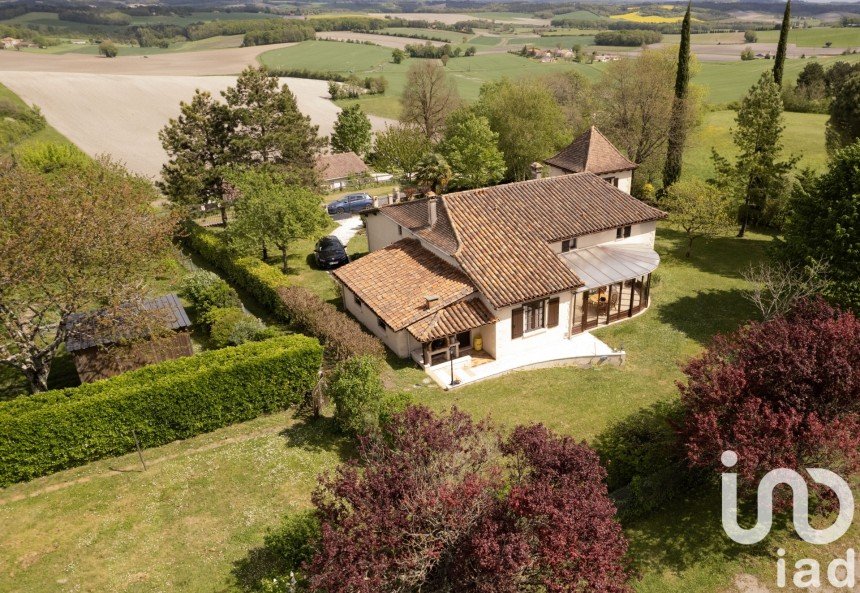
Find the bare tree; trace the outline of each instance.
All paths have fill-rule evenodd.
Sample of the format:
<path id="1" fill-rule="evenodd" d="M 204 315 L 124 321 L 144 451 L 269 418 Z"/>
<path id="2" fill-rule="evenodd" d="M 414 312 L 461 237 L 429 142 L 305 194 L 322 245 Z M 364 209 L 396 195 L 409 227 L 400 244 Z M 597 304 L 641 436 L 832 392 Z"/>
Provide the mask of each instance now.
<path id="1" fill-rule="evenodd" d="M 824 292 L 830 283 L 827 277 L 828 266 L 826 262 L 813 260 L 806 265 L 781 262 L 765 262 L 753 264 L 742 275 L 753 288 L 745 293 L 745 297 L 756 306 L 765 320 L 788 312 L 798 300 L 815 296 Z"/>
<path id="2" fill-rule="evenodd" d="M 460 104 L 460 98 L 455 85 L 447 76 L 444 68 L 436 60 L 423 59 L 415 61 L 408 71 L 406 86 L 402 99 L 402 110 L 401 120 L 405 123 L 417 125 L 428 138 L 436 139 L 441 135 L 447 118 Z"/>

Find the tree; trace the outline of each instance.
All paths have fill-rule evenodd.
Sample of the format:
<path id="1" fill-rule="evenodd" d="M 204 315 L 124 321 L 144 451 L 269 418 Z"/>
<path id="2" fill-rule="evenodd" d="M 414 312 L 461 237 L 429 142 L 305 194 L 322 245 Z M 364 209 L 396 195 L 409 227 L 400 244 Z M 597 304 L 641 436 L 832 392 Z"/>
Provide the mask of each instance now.
<path id="1" fill-rule="evenodd" d="M 755 59 L 755 54 L 750 47 L 746 47 L 741 53 L 741 61 L 750 61 Z"/>
<path id="2" fill-rule="evenodd" d="M 224 103 L 215 100 L 207 93 L 198 91 L 190 104 L 181 103 L 181 114 L 160 131 L 159 137 L 170 159 L 162 168 L 162 181 L 159 186 L 173 203 L 194 204 L 207 201 L 222 201 L 224 192 L 223 181 L 229 169 L 263 164 L 275 166 L 294 183 L 309 187 L 316 185 L 315 157 L 324 144 L 324 139 L 317 137 L 318 129 L 298 109 L 295 97 L 287 87 L 279 85 L 279 79 L 263 68 L 247 68 L 237 79 L 236 85 L 222 92 Z"/>
<path id="3" fill-rule="evenodd" d="M 537 80 L 548 89 L 563 112 L 568 127 L 575 137 L 589 128 L 595 110 L 592 89 L 588 79 L 578 72 L 573 70 L 567 70 L 544 75 Z"/>
<path id="4" fill-rule="evenodd" d="M 451 188 L 460 190 L 476 188 L 494 184 L 503 178 L 505 171 L 504 156 L 498 148 L 498 135 L 490 128 L 488 120 L 470 110 L 460 109 L 449 118 L 444 136 L 437 149 L 451 167 L 452 175 Z"/>
<path id="5" fill-rule="evenodd" d="M 386 126 L 385 130 L 378 132 L 375 136 L 375 144 L 372 159 L 378 169 L 397 173 L 410 180 L 421 159 L 432 150 L 432 143 L 418 127 L 401 124 Z"/>
<path id="6" fill-rule="evenodd" d="M 716 185 L 729 195 L 734 195 L 742 204 L 740 214 L 741 225 L 738 236 L 742 238 L 751 219 L 752 210 L 756 210 L 760 221 L 765 222 L 777 220 L 789 187 L 788 175 L 793 168 L 797 159 L 793 157 L 786 161 L 778 161 L 782 148 L 782 133 L 784 129 L 780 88 L 774 83 L 771 72 L 764 72 L 742 101 L 736 117 L 737 126 L 731 133 L 739 153 L 734 164 L 713 151 L 712 155 L 717 173 Z"/>
<path id="7" fill-rule="evenodd" d="M 110 40 L 104 40 L 98 45 L 99 54 L 104 56 L 107 58 L 115 58 L 118 54 L 118 49 L 114 42 Z"/>
<path id="8" fill-rule="evenodd" d="M 681 181 L 669 187 L 661 204 L 670 214 L 670 223 L 683 231 L 687 239 L 685 257 L 690 257 L 693 243 L 696 238 L 708 238 L 727 233 L 733 227 L 733 219 L 729 212 L 733 202 L 726 198 L 722 192 L 712 185 L 699 180 L 689 181 Z"/>
<path id="9" fill-rule="evenodd" d="M 297 182 L 312 188 L 316 184 L 315 163 L 316 156 L 326 141 L 318 136 L 318 126 L 312 125 L 309 118 L 299 111 L 295 96 L 286 85 L 280 85 L 279 79 L 264 68 L 247 67 L 238 77 L 235 86 L 229 87 L 222 94 L 237 125 L 231 136 L 230 148 L 232 160 L 245 165 L 274 164 L 280 171 L 289 175 Z"/>
<path id="10" fill-rule="evenodd" d="M 145 294 L 145 281 L 159 266 L 170 244 L 174 222 L 172 217 L 154 211 L 150 204 L 159 197 L 148 181 L 131 175 L 116 163 L 102 160 L 77 168 L 64 168 L 48 174 L 17 166 L 0 171 L 0 364 L 14 368 L 26 376 L 31 392 L 44 391 L 58 346 L 65 342 L 73 325 L 71 315 L 97 308 L 104 308 L 103 322 L 156 327 L 158 320 L 131 306 Z"/>
<path id="11" fill-rule="evenodd" d="M 428 138 L 435 140 L 441 135 L 446 119 L 461 103 L 455 84 L 447 77 L 444 67 L 434 60 L 425 59 L 414 62 L 407 72 L 406 86 L 402 99 L 402 110 L 401 121 L 419 127 Z"/>
<path id="12" fill-rule="evenodd" d="M 335 405 L 335 420 L 342 431 L 353 436 L 366 434 L 379 429 L 379 420 L 385 389 L 380 376 L 379 360 L 375 357 L 366 355 L 348 358 L 337 365 L 328 384 L 327 393 Z"/>
<path id="13" fill-rule="evenodd" d="M 241 193 L 235 204 L 235 219 L 228 230 L 228 236 L 233 247 L 241 251 L 252 251 L 261 245 L 274 244 L 281 253 L 282 269 L 286 274 L 288 270 L 288 250 L 293 241 L 313 239 L 327 228 L 330 221 L 321 205 L 320 197 L 308 189 L 290 184 L 292 179 L 275 169 L 259 168 L 233 174 L 230 180 Z"/>
<path id="14" fill-rule="evenodd" d="M 506 178 L 516 180 L 527 179 L 531 173 L 531 164 L 549 157 L 571 139 L 561 109 L 548 89 L 529 80 L 512 81 L 504 79 L 498 81 L 484 83 L 474 111 L 488 120 L 490 127 L 499 137 L 498 146 L 504 156 L 507 168 Z"/>
<path id="15" fill-rule="evenodd" d="M 420 188 L 426 193 L 432 191 L 439 194 L 444 192 L 452 178 L 452 169 L 444 157 L 438 153 L 430 152 L 422 158 L 417 167 L 415 174 L 415 179 Z"/>
<path id="16" fill-rule="evenodd" d="M 369 152 L 371 147 L 371 123 L 358 104 L 341 110 L 334 125 L 334 132 L 331 139 L 331 145 L 334 152 L 346 152 L 351 151 L 362 156 Z"/>
<path id="17" fill-rule="evenodd" d="M 230 143 L 232 134 L 236 127 L 236 123 L 229 108 L 212 97 L 209 93 L 197 90 L 190 103 L 180 102 L 180 115 L 168 123 L 159 133 L 159 138 L 170 160 L 162 166 L 162 179 L 157 185 L 173 204 L 194 205 L 210 201 L 217 202 L 222 200 L 224 176 L 234 160 Z"/>
<path id="18" fill-rule="evenodd" d="M 404 50 L 398 49 L 394 49 L 392 53 L 392 62 L 395 64 L 400 64 L 403 60 L 407 58 L 408 56 Z"/>
<path id="19" fill-rule="evenodd" d="M 484 423 L 474 424 L 468 416 L 456 410 L 441 418 L 423 407 L 411 407 L 383 427 L 380 438 L 364 439 L 358 444 L 362 467 L 353 462 L 342 466 L 332 475 L 323 478 L 312 498 L 322 525 L 318 550 L 307 567 L 309 589 L 339 592 L 462 591 L 513 593 L 526 590 L 569 591 L 573 582 L 582 593 L 621 593 L 629 590 L 623 560 L 627 546 L 603 481 L 605 474 L 594 451 L 567 438 L 558 437 L 542 426 L 516 427 L 509 437 L 501 439 Z"/>
<path id="20" fill-rule="evenodd" d="M 639 58 L 610 62 L 599 83 L 595 85 L 597 105 L 601 107 L 597 114 L 597 123 L 601 130 L 636 163 L 641 165 L 640 174 L 652 172 L 658 174 L 661 169 L 672 120 L 672 110 L 675 94 L 674 82 L 677 72 L 677 55 L 670 50 L 645 50 Z M 685 132 L 698 120 L 699 93 L 690 88 L 688 92 L 688 101 L 684 109 L 685 119 L 683 125 Z M 695 59 L 691 56 L 690 73 L 694 73 L 697 66 Z"/>
<path id="21" fill-rule="evenodd" d="M 752 322 L 728 336 L 717 336 L 708 350 L 685 368 L 686 384 L 680 386 L 682 401 L 687 411 L 684 433 L 688 459 L 693 465 L 725 471 L 720 462 L 721 453 L 728 450 L 736 452 L 740 458 L 735 470 L 746 487 L 754 489 L 765 472 L 778 468 L 801 469 L 808 467 L 824 467 L 846 476 L 853 475 L 860 467 L 857 451 L 860 446 L 860 411 L 858 395 L 860 388 L 860 321 L 851 313 L 838 311 L 820 301 L 802 301 L 789 313 L 764 322 Z"/>
<path id="22" fill-rule="evenodd" d="M 689 3 L 682 22 L 681 37 L 676 75 L 674 96 L 668 135 L 667 153 L 662 175 L 664 187 L 671 186 L 681 178 L 683 154 L 688 124 L 685 112 L 688 102 L 687 98 L 690 75 L 690 33 L 691 3 Z"/>
<path id="23" fill-rule="evenodd" d="M 773 78 L 775 83 L 778 87 L 782 86 L 784 67 L 786 57 L 788 37 L 791 26 L 790 15 L 790 0 L 787 0 L 783 17 L 773 71 Z"/>
<path id="24" fill-rule="evenodd" d="M 828 266 L 827 278 L 831 281 L 825 293 L 828 299 L 844 307 L 860 311 L 860 241 L 860 151 L 860 140 L 834 154 L 826 173 L 819 177 L 808 171 L 801 175 L 793 190 L 789 204 L 789 213 L 784 230 L 784 240 L 777 253 L 781 260 L 800 266 L 808 266 L 816 262 L 826 262 Z"/>
<path id="25" fill-rule="evenodd" d="M 828 151 L 832 152 L 855 142 L 860 136 L 860 71 L 849 77 L 837 87 L 835 95 L 829 109 L 830 117 L 826 125 L 826 140 Z"/>
<path id="26" fill-rule="evenodd" d="M 801 300 L 816 298 L 825 293 L 829 286 L 827 277 L 828 265 L 820 261 L 813 260 L 805 265 L 782 261 L 773 262 L 769 261 L 751 265 L 742 277 L 753 287 L 743 295 L 758 309 L 765 320 L 789 313 Z"/>
<path id="27" fill-rule="evenodd" d="M 757 43 L 758 39 L 756 31 L 752 29 L 749 29 L 744 32 L 744 39 L 745 43 Z"/>

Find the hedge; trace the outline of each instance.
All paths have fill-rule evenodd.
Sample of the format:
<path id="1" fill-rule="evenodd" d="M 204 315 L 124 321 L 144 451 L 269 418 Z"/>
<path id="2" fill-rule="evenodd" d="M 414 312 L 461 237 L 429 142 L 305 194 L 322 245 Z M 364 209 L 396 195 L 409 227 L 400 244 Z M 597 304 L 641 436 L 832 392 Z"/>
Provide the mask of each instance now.
<path id="1" fill-rule="evenodd" d="M 286 322 L 293 323 L 321 340 L 331 356 L 337 360 L 343 360 L 352 356 L 368 355 L 383 358 L 386 351 L 381 341 L 364 331 L 359 323 L 333 305 L 324 301 L 317 295 L 302 287 L 289 286 L 288 278 L 277 269 L 254 257 L 235 256 L 214 233 L 195 224 L 188 231 L 186 237 L 187 245 L 220 270 L 228 279 L 248 292 L 277 317 Z"/>
<path id="2" fill-rule="evenodd" d="M 75 388 L 51 391 L 0 403 L 0 486 L 44 475 L 106 457 L 124 454 L 134 450 L 136 433 L 142 447 L 151 447 L 186 438 L 282 409 L 297 403 L 315 386 L 322 361 L 322 349 L 317 340 L 304 336 L 292 335 L 169 361 Z"/>

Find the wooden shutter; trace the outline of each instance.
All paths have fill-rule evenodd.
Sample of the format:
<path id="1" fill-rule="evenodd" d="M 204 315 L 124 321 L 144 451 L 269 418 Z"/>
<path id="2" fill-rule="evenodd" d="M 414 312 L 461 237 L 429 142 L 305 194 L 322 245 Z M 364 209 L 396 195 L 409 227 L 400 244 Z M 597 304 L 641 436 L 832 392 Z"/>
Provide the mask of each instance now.
<path id="1" fill-rule="evenodd" d="M 570 240 L 564 240 L 562 243 L 561 251 L 564 253 L 568 252 L 570 249 Z"/>
<path id="2" fill-rule="evenodd" d="M 559 325 L 559 307 L 560 299 L 557 297 L 549 300 L 548 319 L 547 326 L 551 328 Z"/>
<path id="3" fill-rule="evenodd" d="M 512 315 L 511 319 L 512 323 L 512 334 L 511 332 L 512 339 L 520 338 L 523 334 L 523 308 L 517 308 L 512 311 Z"/>

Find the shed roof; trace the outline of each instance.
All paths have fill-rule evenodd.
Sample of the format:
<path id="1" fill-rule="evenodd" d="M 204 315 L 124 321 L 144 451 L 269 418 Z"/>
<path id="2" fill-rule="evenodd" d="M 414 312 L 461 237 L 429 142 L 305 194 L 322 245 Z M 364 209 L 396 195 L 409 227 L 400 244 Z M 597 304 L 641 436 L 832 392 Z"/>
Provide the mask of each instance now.
<path id="1" fill-rule="evenodd" d="M 318 156 L 316 162 L 316 168 L 323 180 L 330 181 L 347 178 L 353 175 L 359 175 L 369 172 L 369 168 L 355 152 L 344 152 Z"/>

